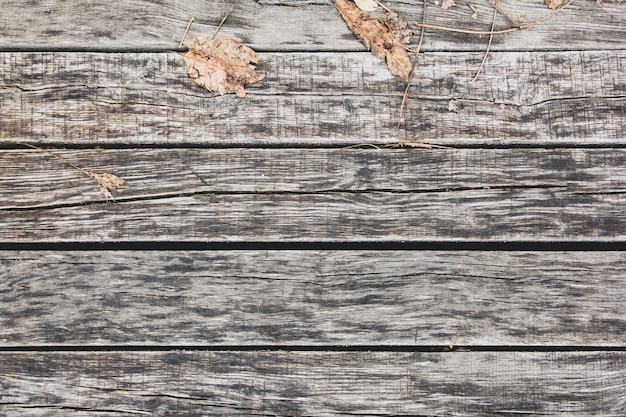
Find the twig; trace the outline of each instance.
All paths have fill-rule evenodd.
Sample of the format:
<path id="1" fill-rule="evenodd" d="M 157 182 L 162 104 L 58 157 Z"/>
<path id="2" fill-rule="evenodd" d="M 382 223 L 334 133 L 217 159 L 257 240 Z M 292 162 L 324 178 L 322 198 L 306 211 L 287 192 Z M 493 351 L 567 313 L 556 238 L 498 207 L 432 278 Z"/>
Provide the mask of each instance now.
<path id="1" fill-rule="evenodd" d="M 479 31 L 460 29 L 442 26 L 428 24 L 422 23 L 414 22 L 415 26 L 422 28 L 440 30 L 452 32 L 468 34 L 485 35 L 509 33 L 512 32 L 526 29 L 544 21 L 552 17 L 574 2 L 574 0 L 570 0 L 569 2 L 564 5 L 560 8 L 555 10 L 549 14 L 535 21 L 528 23 L 524 25 L 519 25 L 515 27 L 494 31 L 496 30 L 488 31 Z"/>
<path id="2" fill-rule="evenodd" d="M 408 99 L 409 90 L 413 80 L 419 54 L 423 41 L 425 29 L 422 26 L 418 43 L 412 62 L 412 66 L 410 75 L 405 88 L 399 112 L 398 121 L 396 126 L 396 130 L 399 130 L 403 115 L 404 106 Z M 422 22 L 426 21 L 425 20 L 426 14 L 426 0 L 423 0 Z"/>
<path id="3" fill-rule="evenodd" d="M 179 46 L 182 46 L 185 38 L 189 30 L 191 25 L 195 20 L 195 16 L 192 16 L 189 22 L 181 39 Z"/>
<path id="4" fill-rule="evenodd" d="M 386 11 L 386 12 L 395 14 L 395 12 L 394 12 L 383 4 L 383 3 L 378 0 L 374 0 L 378 5 Z"/>
<path id="5" fill-rule="evenodd" d="M 26 143 L 19 143 L 22 145 L 46 153 L 55 158 L 76 169 L 83 174 L 93 180 L 99 185 L 101 193 L 108 199 L 114 200 L 113 196 L 110 191 L 111 189 L 115 189 L 122 185 L 125 181 L 121 178 L 113 174 L 107 173 L 97 173 L 87 170 L 57 154 L 50 151 L 49 150 Z"/>
<path id="6" fill-rule="evenodd" d="M 493 33 L 489 34 L 489 38 L 486 50 L 480 65 L 474 77 L 468 83 L 471 87 L 476 81 L 483 68 L 490 50 L 493 38 Z M 496 19 L 498 13 L 498 9 L 497 5 L 499 0 L 495 0 L 494 8 L 494 12 L 492 22 L 491 31 L 492 33 L 495 27 Z M 490 3 L 492 1 L 486 0 Z"/>
<path id="7" fill-rule="evenodd" d="M 519 28 L 520 24 L 520 23 L 516 21 L 509 16 L 500 8 L 498 4 L 498 0 L 495 3 L 490 0 L 485 0 L 496 10 L 508 21 L 514 26 Z M 493 27 L 492 30 L 493 32 Z"/>
<path id="8" fill-rule="evenodd" d="M 213 40 L 224 23 L 228 17 L 231 13 L 235 6 L 238 2 L 238 0 L 234 0 L 230 8 L 216 29 L 211 38 L 211 40 Z"/>

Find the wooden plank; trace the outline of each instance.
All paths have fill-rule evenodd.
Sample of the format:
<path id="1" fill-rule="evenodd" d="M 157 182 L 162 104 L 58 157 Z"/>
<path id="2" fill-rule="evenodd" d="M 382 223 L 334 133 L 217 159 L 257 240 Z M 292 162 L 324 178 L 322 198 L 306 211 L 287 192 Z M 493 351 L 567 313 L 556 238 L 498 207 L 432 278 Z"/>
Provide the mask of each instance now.
<path id="1" fill-rule="evenodd" d="M 328 54 L 263 54 L 262 70 L 268 75 L 265 81 L 248 87 L 249 99 L 243 100 L 233 95 L 217 97 L 194 84 L 185 72 L 178 54 L 0 53 L 0 103 L 3 119 L 0 125 L 0 142 L 6 144 L 17 142 L 91 144 L 95 143 L 249 145 L 349 144 L 425 140 L 445 145 L 516 144 L 619 144 L 626 133 L 626 98 L 624 94 L 626 58 L 625 51 L 577 52 L 491 53 L 484 72 L 472 88 L 467 85 L 483 56 L 478 53 L 431 53 L 422 56 L 400 130 L 396 129 L 405 84 L 400 80 L 392 79 L 383 63 L 368 53 Z"/>
<path id="2" fill-rule="evenodd" d="M 243 416 L 256 415 L 315 415 L 334 416 L 357 415 L 532 415 L 619 416 L 626 408 L 626 354 L 622 352 L 465 352 L 443 353 L 377 352 L 202 352 L 167 351 L 163 352 L 0 352 L 0 378 L 3 388 L 1 403 L 5 416 L 64 415 L 80 416 L 129 415 Z"/>
<path id="3" fill-rule="evenodd" d="M 0 210 L 47 208 L 62 205 L 75 205 L 102 201 L 103 197 L 96 183 L 67 162 L 94 172 L 109 172 L 124 178 L 126 183 L 114 192 L 117 201 L 208 193 L 232 194 L 256 193 L 401 192 L 440 192 L 448 195 L 451 190 L 561 187 L 577 192 L 613 194 L 626 191 L 626 150 L 618 149 L 369 149 L 108 149 L 51 150 L 60 160 L 42 150 L 0 150 Z"/>
<path id="4" fill-rule="evenodd" d="M 56 206 L 10 207 L 3 209 L 0 219 L 0 242 L 109 242 L 162 241 L 213 242 L 244 241 L 265 242 L 286 241 L 290 242 L 421 241 L 461 242 L 466 241 L 622 241 L 626 240 L 626 214 L 623 209 L 623 191 L 614 192 L 579 190 L 565 186 L 549 185 L 545 187 L 515 187 L 419 191 L 317 192 L 220 193 L 206 192 L 178 195 L 165 194 L 144 198 L 132 198 L 115 202 L 101 200 L 87 204 L 72 204 Z"/>
<path id="5" fill-rule="evenodd" d="M 0 346 L 126 346 L 193 345 L 226 346 L 423 345 L 625 346 L 626 342 L 626 259 L 623 252 L 331 251 L 185 251 L 21 252 L 0 251 Z"/>
<path id="6" fill-rule="evenodd" d="M 5 242 L 178 240 L 183 241 L 261 241 L 450 240 L 623 240 L 625 227 L 621 200 L 624 190 L 626 153 L 615 149 L 437 149 L 433 150 L 307 149 L 134 149 L 54 151 L 58 156 L 91 171 L 115 173 L 127 181 L 115 194 L 118 203 L 107 202 L 95 182 L 74 168 L 42 151 L 5 150 L 0 153 L 1 202 L 0 239 Z"/>
<path id="7" fill-rule="evenodd" d="M 147 0 L 98 2 L 88 4 L 78 1 L 69 1 L 61 3 L 35 3 L 29 6 L 29 13 L 25 15 L 23 1 L 3 1 L 3 14 L 0 29 L 0 50 L 60 48 L 99 49 L 107 48 L 150 49 L 175 49 L 191 16 L 198 18 L 189 32 L 189 37 L 201 34 L 211 35 L 232 4 L 231 0 L 215 0 L 208 2 L 199 0 L 151 2 Z M 347 27 L 330 1 L 261 0 L 237 3 L 219 35 L 233 37 L 257 49 L 270 50 L 360 50 L 364 49 Z M 491 50 L 548 49 L 622 49 L 626 38 L 626 21 L 623 5 L 606 1 L 603 8 L 597 8 L 594 1 L 580 1 L 571 5 L 545 22 L 528 29 L 496 36 Z M 478 12 L 477 19 L 472 19 L 472 11 L 462 3 L 449 10 L 442 10 L 428 2 L 426 23 L 471 30 L 489 31 L 494 10 L 485 2 L 474 2 Z M 427 31 L 425 38 L 424 50 L 485 50 L 487 42 L 486 36 L 435 31 Z M 500 6 L 514 19 L 527 14 L 527 23 L 546 16 L 550 13 L 542 1 L 511 0 Z M 422 20 L 422 0 L 386 3 L 411 23 Z M 499 17 L 496 29 L 511 28 L 511 24 Z M 417 41 L 417 36 L 413 36 L 413 46 Z"/>

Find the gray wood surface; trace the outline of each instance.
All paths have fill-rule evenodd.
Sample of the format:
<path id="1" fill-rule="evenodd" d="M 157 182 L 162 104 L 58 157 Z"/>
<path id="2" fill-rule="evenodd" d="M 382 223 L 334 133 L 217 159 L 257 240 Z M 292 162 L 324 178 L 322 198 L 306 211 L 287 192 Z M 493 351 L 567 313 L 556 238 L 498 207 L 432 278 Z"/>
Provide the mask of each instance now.
<path id="1" fill-rule="evenodd" d="M 3 388 L 0 400 L 5 416 L 68 415 L 78 416 L 143 415 L 170 416 L 284 415 L 305 416 L 350 415 L 386 416 L 447 415 L 571 415 L 620 416 L 626 408 L 626 354 L 622 352 L 471 352 L 436 353 L 387 352 L 200 352 L 167 351 L 163 352 L 54 352 L 48 353 L 0 352 L 0 380 Z"/>
<path id="2" fill-rule="evenodd" d="M 176 48 L 191 16 L 197 19 L 187 36 L 211 35 L 232 4 L 231 0 L 197 0 L 152 2 L 147 0 L 96 2 L 34 2 L 26 7 L 22 1 L 4 0 L 0 20 L 0 50 L 60 48 L 97 49 L 169 49 Z M 348 29 L 330 0 L 249 0 L 238 2 L 218 35 L 232 37 L 257 49 L 278 51 L 283 50 L 363 50 L 364 48 Z M 620 49 L 624 47 L 626 36 L 626 15 L 623 4 L 607 0 L 602 8 L 596 8 L 594 0 L 577 0 L 560 13 L 546 21 L 528 29 L 496 36 L 492 46 L 492 50 L 565 49 Z M 462 2 L 452 9 L 443 10 L 428 1 L 426 23 L 456 28 L 484 31 L 490 30 L 493 16 L 492 7 L 485 1 L 472 2 L 478 11 L 477 19 L 472 19 L 472 11 Z M 485 50 L 488 37 L 428 30 L 425 37 L 424 50 Z M 545 17 L 551 12 L 541 0 L 509 0 L 500 6 L 515 20 L 521 15 L 527 15 L 526 23 Z M 422 20 L 422 0 L 385 2 L 410 23 Z M 512 27 L 501 15 L 497 22 L 497 30 Z M 418 43 L 415 35 L 413 44 Z"/>
<path id="3" fill-rule="evenodd" d="M 127 181 L 115 194 L 116 202 L 106 201 L 95 182 L 74 168 L 39 149 L 2 151 L 0 240 L 5 242 L 86 241 L 256 241 L 461 240 L 623 240 L 625 236 L 622 196 L 625 189 L 625 152 L 617 149 L 434 149 L 430 150 L 410 149 L 391 150 L 361 149 L 292 150 L 236 149 L 91 150 L 53 151 L 60 157 L 91 171 L 114 173 Z"/>
<path id="4" fill-rule="evenodd" d="M 347 251 L 222 251 L 212 252 L 160 251 L 46 252 L 0 252 L 0 347 L 62 345 L 80 347 L 158 345 L 261 346 L 371 345 L 390 346 L 469 345 L 622 346 L 626 344 L 626 259 L 622 252 Z"/>
<path id="5" fill-rule="evenodd" d="M 262 54 L 260 69 L 266 73 L 266 79 L 247 88 L 249 99 L 243 100 L 233 95 L 219 97 L 195 85 L 188 75 L 179 54 L 0 53 L 0 107 L 3 117 L 0 127 L 0 143 L 17 142 L 75 144 L 150 144 L 273 145 L 378 143 L 393 141 L 425 141 L 450 146 L 509 144 L 557 145 L 580 144 L 620 144 L 626 134 L 626 100 L 625 83 L 626 51 L 574 52 L 523 52 L 491 53 L 485 67 L 476 84 L 467 86 L 482 60 L 482 53 L 426 53 L 421 57 L 399 130 L 400 109 L 405 83 L 390 76 L 384 63 L 369 53 L 320 53 Z"/>
<path id="6" fill-rule="evenodd" d="M 459 191 L 478 190 L 482 191 L 508 189 L 513 190 L 555 188 L 571 192 L 593 194 L 619 194 L 626 191 L 626 151 L 622 149 L 374 149 L 90 149 L 65 150 L 61 149 L 28 149 L 22 150 L 0 150 L 0 210 L 49 208 L 62 205 L 77 205 L 99 202 L 104 198 L 95 182 L 69 163 L 94 172 L 109 172 L 124 178 L 125 184 L 113 192 L 118 202 L 130 200 L 201 194 L 334 193 L 340 192 L 365 193 L 383 192 L 452 194 Z"/>

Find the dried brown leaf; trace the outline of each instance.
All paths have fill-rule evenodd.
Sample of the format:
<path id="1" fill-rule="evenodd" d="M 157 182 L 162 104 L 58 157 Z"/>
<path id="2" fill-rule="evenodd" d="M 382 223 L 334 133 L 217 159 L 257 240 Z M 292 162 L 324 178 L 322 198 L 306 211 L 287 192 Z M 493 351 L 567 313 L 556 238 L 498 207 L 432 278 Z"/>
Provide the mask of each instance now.
<path id="1" fill-rule="evenodd" d="M 113 174 L 107 173 L 97 173 L 87 170 L 82 170 L 85 174 L 97 182 L 100 187 L 100 191 L 105 197 L 105 198 L 113 200 L 113 196 L 110 191 L 116 189 L 125 183 L 125 180 Z"/>
<path id="2" fill-rule="evenodd" d="M 228 91 L 232 91 L 240 97 L 246 97 L 244 86 L 262 80 L 265 75 L 256 73 L 254 64 L 258 63 L 260 58 L 252 49 L 229 38 L 222 38 L 218 40 L 209 40 L 207 36 L 202 36 L 183 43 L 189 50 L 181 55 L 190 76 L 197 84 L 211 91 L 216 91 L 222 96 Z"/>
<path id="3" fill-rule="evenodd" d="M 455 6 L 455 4 L 454 0 L 443 0 L 441 4 L 441 8 L 445 10 L 449 9 L 451 7 Z"/>
<path id="4" fill-rule="evenodd" d="M 379 18 L 379 21 L 386 25 L 392 32 L 397 39 L 404 44 L 407 44 L 414 33 L 409 27 L 405 20 L 400 17 L 397 13 L 393 12 L 387 12 Z"/>
<path id="5" fill-rule="evenodd" d="M 397 38 L 388 26 L 377 20 L 370 18 L 366 13 L 361 10 L 350 0 L 334 0 L 334 4 L 351 30 L 357 37 L 374 55 L 380 59 L 386 59 L 388 67 L 392 75 L 402 78 L 408 78 L 411 72 L 412 66 L 408 53 L 401 40 Z"/>
<path id="6" fill-rule="evenodd" d="M 544 0 L 547 7 L 551 9 L 554 9 L 564 4 L 564 0 Z"/>

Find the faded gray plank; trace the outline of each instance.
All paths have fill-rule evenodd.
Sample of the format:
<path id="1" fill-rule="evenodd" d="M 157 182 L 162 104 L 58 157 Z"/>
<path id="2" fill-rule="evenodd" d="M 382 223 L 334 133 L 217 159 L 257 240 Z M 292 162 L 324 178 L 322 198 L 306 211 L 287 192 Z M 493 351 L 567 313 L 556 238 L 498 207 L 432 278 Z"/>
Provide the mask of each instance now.
<path id="1" fill-rule="evenodd" d="M 0 152 L 0 210 L 21 209 L 100 202 L 103 198 L 96 183 L 67 162 L 94 172 L 109 172 L 124 178 L 126 183 L 114 192 L 117 201 L 205 193 L 282 193 L 375 192 L 448 192 L 453 190 L 564 187 L 576 192 L 599 193 L 622 193 L 626 191 L 626 150 L 616 149 L 369 149 L 195 149 L 49 150 L 63 160 L 56 159 L 42 150 L 5 150 Z"/>
<path id="2" fill-rule="evenodd" d="M 626 213 L 624 209 L 623 192 L 614 193 L 579 191 L 567 187 L 549 186 L 537 188 L 466 189 L 417 192 L 376 191 L 364 193 L 342 192 L 307 193 L 216 194 L 211 192 L 179 196 L 162 195 L 151 198 L 77 205 L 4 209 L 0 218 L 0 242 L 35 242 L 94 241 L 103 242 L 162 241 L 215 242 L 238 241 L 299 241 L 510 241 L 587 241 L 626 240 Z"/>
<path id="3" fill-rule="evenodd" d="M 194 84 L 187 75 L 178 54 L 152 54 L 0 53 L 0 107 L 3 117 L 0 127 L 0 141 L 7 143 L 22 141 L 37 143 L 229 144 L 378 143 L 382 140 L 427 141 L 448 145 L 508 143 L 607 144 L 621 143 L 626 131 L 626 77 L 626 51 L 602 52 L 492 53 L 478 82 L 471 88 L 467 84 L 483 57 L 477 53 L 433 53 L 422 56 L 400 130 L 396 129 L 405 84 L 401 81 L 392 79 L 383 63 L 368 53 L 332 54 L 263 54 L 262 70 L 268 75 L 265 81 L 247 88 L 250 98 L 243 101 L 233 95 L 217 97 Z"/>
<path id="4" fill-rule="evenodd" d="M 369 352 L 172 352 L 116 352 L 0 353 L 0 380 L 3 390 L 0 404 L 5 416 L 71 415 L 75 416 L 150 415 L 220 416 L 279 415 L 341 416 L 350 415 L 533 415 L 620 416 L 626 408 L 626 354 L 622 352 L 469 352 L 435 353 Z"/>
<path id="5" fill-rule="evenodd" d="M 231 0 L 215 0 L 208 2 L 199 0 L 150 2 L 146 0 L 99 2 L 86 3 L 78 1 L 58 3 L 36 2 L 28 5 L 28 13 L 24 13 L 23 1 L 3 1 L 0 25 L 0 49 L 39 48 L 176 48 L 191 15 L 197 18 L 188 36 L 203 34 L 211 35 L 232 4 Z M 272 50 L 359 50 L 364 49 L 348 29 L 330 1 L 289 0 L 285 1 L 263 0 L 239 2 L 220 31 L 220 35 L 233 37 L 257 49 Z M 545 22 L 525 30 L 496 36 L 492 46 L 492 50 L 547 49 L 622 49 L 626 38 L 626 20 L 623 5 L 605 0 L 603 8 L 597 8 L 593 0 L 576 2 Z M 491 28 L 492 8 L 485 2 L 474 2 L 479 12 L 476 20 L 471 18 L 472 11 L 462 3 L 446 12 L 428 2 L 426 23 L 472 30 L 487 31 Z M 485 50 L 488 37 L 429 30 L 425 37 L 424 50 Z M 527 24 L 551 13 L 541 1 L 510 0 L 500 6 L 514 19 L 527 14 Z M 422 19 L 422 0 L 411 0 L 403 2 L 388 2 L 387 5 L 395 10 L 411 23 Z M 500 16 L 496 29 L 512 27 Z"/>
<path id="6" fill-rule="evenodd" d="M 168 251 L 42 252 L 0 252 L 0 347 L 62 345 L 83 347 L 138 345 L 282 346 L 297 345 L 465 345 L 622 346 L 626 344 L 626 258 L 622 252 L 335 251 L 228 251 L 206 252 Z"/>

